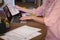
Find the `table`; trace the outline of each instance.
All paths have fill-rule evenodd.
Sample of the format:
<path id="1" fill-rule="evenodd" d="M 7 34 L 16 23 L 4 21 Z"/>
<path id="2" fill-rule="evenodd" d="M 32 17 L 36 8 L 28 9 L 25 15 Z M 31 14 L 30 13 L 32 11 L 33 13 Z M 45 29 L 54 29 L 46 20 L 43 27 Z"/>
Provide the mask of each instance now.
<path id="1" fill-rule="evenodd" d="M 26 23 L 12 23 L 10 24 L 10 27 L 8 31 L 12 30 L 19 27 L 24 25 L 28 25 L 28 26 L 36 27 L 36 28 L 39 28 L 43 30 L 40 31 L 42 34 L 30 40 L 44 40 L 45 37 L 47 32 L 47 27 L 44 24 L 39 23 L 33 20 L 27 20 Z M 0 14 L 2 13 L 5 13 L 0 11 Z M 0 40 L 2 40 L 1 37 Z M 1 16 L 1 15 L 0 15 Z"/>
<path id="2" fill-rule="evenodd" d="M 47 28 L 44 24 L 39 23 L 31 20 L 27 21 L 26 22 L 28 23 L 23 23 L 17 24 L 19 23 L 14 24 L 14 23 L 10 25 L 10 30 L 12 30 L 16 28 L 21 26 L 26 25 L 38 28 L 39 28 L 43 29 L 39 32 L 43 33 L 39 36 L 32 39 L 30 40 L 44 40 L 45 36 L 46 36 Z"/>
<path id="3" fill-rule="evenodd" d="M 9 31 L 10 31 L 21 26 L 26 25 L 38 28 L 43 29 L 40 31 L 38 31 L 42 33 L 42 34 L 30 40 L 44 40 L 45 37 L 47 32 L 47 27 L 43 24 L 30 20 L 28 21 L 25 22 L 27 23 L 14 23 L 10 24 L 10 26 Z"/>

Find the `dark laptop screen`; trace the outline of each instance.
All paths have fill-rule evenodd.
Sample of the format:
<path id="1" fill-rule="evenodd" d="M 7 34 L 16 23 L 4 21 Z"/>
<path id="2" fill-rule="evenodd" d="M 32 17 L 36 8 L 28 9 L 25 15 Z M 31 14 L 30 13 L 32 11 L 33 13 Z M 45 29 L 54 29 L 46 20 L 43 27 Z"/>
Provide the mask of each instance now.
<path id="1" fill-rule="evenodd" d="M 7 6 L 6 5 L 3 9 L 7 18 L 9 21 L 10 22 L 12 18 L 12 16 Z"/>

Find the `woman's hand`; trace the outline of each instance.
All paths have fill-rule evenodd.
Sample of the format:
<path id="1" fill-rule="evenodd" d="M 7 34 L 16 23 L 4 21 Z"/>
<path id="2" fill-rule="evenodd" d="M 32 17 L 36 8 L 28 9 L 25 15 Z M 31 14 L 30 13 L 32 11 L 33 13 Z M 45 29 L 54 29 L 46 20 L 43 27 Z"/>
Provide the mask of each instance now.
<path id="1" fill-rule="evenodd" d="M 40 23 L 44 23 L 44 18 L 42 17 L 30 16 L 24 16 L 19 19 L 21 20 L 27 20 L 31 19 L 35 21 Z"/>
<path id="2" fill-rule="evenodd" d="M 19 19 L 21 20 L 26 20 L 33 19 L 35 17 L 33 16 L 24 16 Z"/>

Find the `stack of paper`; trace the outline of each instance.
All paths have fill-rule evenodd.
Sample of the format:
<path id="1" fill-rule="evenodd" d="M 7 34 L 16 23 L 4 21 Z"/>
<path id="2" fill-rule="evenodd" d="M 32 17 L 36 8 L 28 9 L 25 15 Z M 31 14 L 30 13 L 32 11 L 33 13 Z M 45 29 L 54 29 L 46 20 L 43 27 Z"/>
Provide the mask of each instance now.
<path id="1" fill-rule="evenodd" d="M 29 40 L 37 36 L 41 35 L 41 33 L 37 31 L 41 31 L 41 29 L 32 27 L 25 25 L 23 26 L 22 26 L 13 30 L 6 33 L 4 37 L 3 35 L 2 38 L 12 40 Z"/>

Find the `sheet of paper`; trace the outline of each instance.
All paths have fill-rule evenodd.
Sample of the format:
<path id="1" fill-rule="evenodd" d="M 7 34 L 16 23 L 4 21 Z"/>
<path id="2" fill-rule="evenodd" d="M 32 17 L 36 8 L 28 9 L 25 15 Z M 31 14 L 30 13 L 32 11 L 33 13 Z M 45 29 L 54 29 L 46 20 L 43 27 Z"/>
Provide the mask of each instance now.
<path id="1" fill-rule="evenodd" d="M 31 26 L 25 25 L 22 26 L 17 28 L 11 31 L 18 31 L 19 30 L 24 31 L 22 30 L 26 31 L 30 32 L 27 30 L 34 31 L 41 31 L 41 29 L 40 28 L 36 28 Z"/>
<path id="2" fill-rule="evenodd" d="M 11 33 L 8 35 L 7 35 L 0 37 L 6 40 L 29 40 L 42 34 L 38 32 L 36 32 L 32 34 L 27 37 L 24 37 L 20 35 L 15 33 Z"/>
<path id="3" fill-rule="evenodd" d="M 27 39 L 31 39 L 38 36 L 42 34 L 43 33 L 38 32 L 36 32 L 34 33 L 30 35 L 29 35 Z"/>
<path id="4" fill-rule="evenodd" d="M 41 31 L 41 29 L 33 27 L 26 25 L 19 27 L 6 33 L 5 32 L 5 36 L 7 36 L 11 39 L 12 39 L 16 38 L 14 39 L 18 40 L 22 39 L 20 40 L 24 39 L 29 40 L 40 35 L 41 35 L 41 33 L 37 31 Z"/>
<path id="5" fill-rule="evenodd" d="M 23 26 L 22 26 L 13 30 L 9 32 L 8 33 L 12 33 L 11 32 L 22 35 L 22 36 L 26 37 L 30 35 L 35 32 L 40 31 L 41 31 L 41 29 L 33 27 L 32 27 L 25 25 Z M 7 34 L 7 33 L 6 33 L 6 34 Z"/>
<path id="6" fill-rule="evenodd" d="M 4 39 L 5 40 L 30 40 L 28 39 L 20 38 L 21 36 L 18 38 L 17 36 L 13 35 L 8 35 L 10 36 L 4 35 L 6 36 L 1 36 L 0 38 Z"/>

